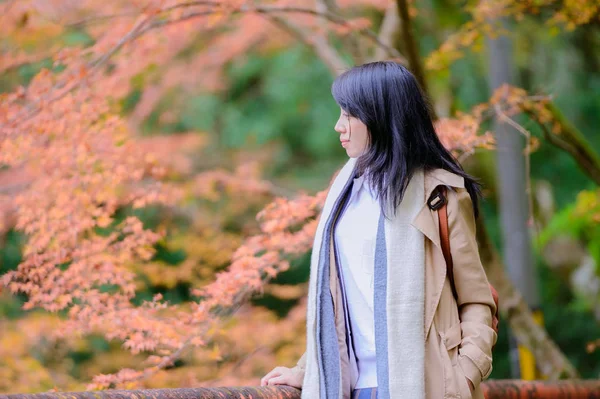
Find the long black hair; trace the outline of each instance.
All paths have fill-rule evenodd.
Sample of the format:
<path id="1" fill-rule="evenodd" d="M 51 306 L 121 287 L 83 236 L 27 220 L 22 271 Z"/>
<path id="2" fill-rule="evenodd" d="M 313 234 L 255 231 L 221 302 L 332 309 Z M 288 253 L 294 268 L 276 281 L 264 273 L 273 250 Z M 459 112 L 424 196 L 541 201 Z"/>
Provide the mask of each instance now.
<path id="1" fill-rule="evenodd" d="M 389 61 L 377 61 L 354 67 L 344 72 L 335 79 L 331 88 L 332 95 L 339 106 L 348 114 L 361 120 L 368 128 L 368 149 L 357 159 L 355 167 L 359 175 L 366 172 L 365 177 L 380 195 L 379 201 L 384 211 L 389 200 L 393 200 L 393 210 L 400 204 L 409 181 L 416 169 L 421 168 L 425 171 L 441 168 L 465 178 L 465 186 L 472 200 L 475 218 L 479 215 L 478 197 L 482 195 L 480 184 L 471 176 L 465 172 L 459 162 L 441 143 L 434 129 L 430 110 L 431 106 L 414 76 L 407 68 L 395 62 Z M 388 189 L 391 194 L 393 198 L 389 198 Z"/>

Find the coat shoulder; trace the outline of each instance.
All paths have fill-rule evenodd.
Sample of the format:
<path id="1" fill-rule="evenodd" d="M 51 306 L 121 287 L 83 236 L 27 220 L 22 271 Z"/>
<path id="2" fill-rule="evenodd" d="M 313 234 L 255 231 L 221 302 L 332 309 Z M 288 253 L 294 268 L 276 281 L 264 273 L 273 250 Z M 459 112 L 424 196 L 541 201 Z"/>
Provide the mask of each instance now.
<path id="1" fill-rule="evenodd" d="M 425 172 L 425 189 L 427 193 L 427 199 L 432 191 L 439 185 L 444 185 L 449 186 L 455 188 L 465 188 L 465 182 L 464 177 L 444 169 L 439 168 L 435 169 L 432 169 Z"/>

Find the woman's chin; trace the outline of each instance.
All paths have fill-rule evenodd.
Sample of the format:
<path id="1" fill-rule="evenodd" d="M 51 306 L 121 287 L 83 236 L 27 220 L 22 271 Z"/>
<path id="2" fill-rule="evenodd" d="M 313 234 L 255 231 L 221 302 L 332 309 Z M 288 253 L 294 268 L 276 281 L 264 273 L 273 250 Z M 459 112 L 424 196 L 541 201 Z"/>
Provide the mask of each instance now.
<path id="1" fill-rule="evenodd" d="M 354 151 L 346 149 L 347 154 L 349 157 L 350 158 L 356 158 L 360 155 L 358 154 Z"/>

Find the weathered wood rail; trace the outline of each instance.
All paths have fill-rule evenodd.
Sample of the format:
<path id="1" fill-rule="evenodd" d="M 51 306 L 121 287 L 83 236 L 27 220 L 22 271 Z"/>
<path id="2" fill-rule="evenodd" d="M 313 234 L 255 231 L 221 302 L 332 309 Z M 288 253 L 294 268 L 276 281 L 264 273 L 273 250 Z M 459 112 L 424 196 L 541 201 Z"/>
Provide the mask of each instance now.
<path id="1" fill-rule="evenodd" d="M 167 389 L 129 390 L 113 390 L 78 392 L 49 392 L 30 394 L 0 394 L 0 399 L 250 399 L 300 399 L 301 390 L 287 386 L 258 387 L 245 386 L 247 387 L 186 388 Z M 567 380 L 555 382 L 539 381 L 505 380 L 488 380 L 482 384 L 486 399 L 600 399 L 600 380 Z"/>

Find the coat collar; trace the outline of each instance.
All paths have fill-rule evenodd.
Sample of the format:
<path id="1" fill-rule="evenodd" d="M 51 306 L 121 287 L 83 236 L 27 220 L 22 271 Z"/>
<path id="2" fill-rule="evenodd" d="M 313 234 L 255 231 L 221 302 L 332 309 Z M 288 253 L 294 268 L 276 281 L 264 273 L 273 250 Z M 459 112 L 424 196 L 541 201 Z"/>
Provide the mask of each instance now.
<path id="1" fill-rule="evenodd" d="M 441 248 L 440 242 L 440 238 L 438 230 L 438 221 L 437 212 L 431 210 L 427 204 L 427 200 L 435 188 L 440 185 L 444 185 L 455 188 L 464 188 L 464 178 L 458 175 L 443 169 L 433 169 L 425 172 L 425 187 L 424 192 L 423 205 L 420 211 L 412 221 L 412 225 L 418 229 L 436 245 Z"/>
<path id="2" fill-rule="evenodd" d="M 426 197 L 427 199 L 435 187 L 439 185 L 445 185 L 457 188 L 464 188 L 464 178 L 461 176 L 453 173 L 444 169 L 434 169 L 425 173 L 425 185 Z"/>
<path id="3" fill-rule="evenodd" d="M 412 221 L 412 225 L 419 230 L 441 250 L 440 238 L 438 230 L 438 219 L 437 212 L 431 210 L 427 204 L 427 200 L 435 188 L 440 185 L 445 185 L 454 188 L 464 188 L 464 178 L 461 176 L 440 168 L 425 170 L 424 177 L 424 191 L 423 204 L 420 210 Z M 350 158 L 339 173 L 342 174 L 343 170 L 348 170 L 349 180 L 356 177 L 354 168 L 356 163 L 356 158 Z M 347 181 L 340 181 L 338 184 L 342 185 L 350 183 Z M 336 190 L 343 190 L 341 187 Z M 362 183 L 359 178 L 358 182 Z"/>

